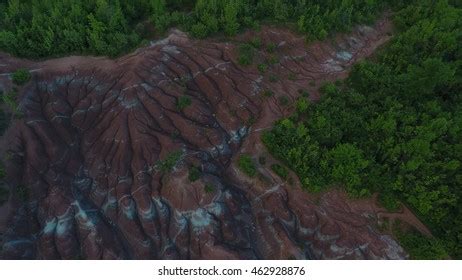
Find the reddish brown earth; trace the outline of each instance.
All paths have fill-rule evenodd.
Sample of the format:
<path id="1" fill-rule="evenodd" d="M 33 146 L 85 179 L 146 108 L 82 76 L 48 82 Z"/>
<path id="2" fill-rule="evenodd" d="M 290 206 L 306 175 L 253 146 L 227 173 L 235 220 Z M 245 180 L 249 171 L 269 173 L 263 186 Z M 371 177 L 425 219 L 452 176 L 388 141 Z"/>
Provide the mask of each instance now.
<path id="1" fill-rule="evenodd" d="M 16 59 L 0 53 L 0 86 L 5 91 L 11 87 L 10 73 L 20 66 L 33 71 L 33 80 L 20 90 L 20 105 L 25 117 L 12 123 L 1 145 L 7 158 L 7 180 L 11 193 L 8 203 L 0 208 L 1 258 L 73 259 L 77 258 L 100 259 L 188 259 L 280 259 L 287 258 L 334 259 L 399 259 L 408 256 L 391 236 L 378 230 L 377 223 L 383 210 L 369 202 L 350 201 L 342 192 L 334 191 L 315 197 L 301 190 L 297 181 L 291 186 L 279 180 L 266 166 L 257 166 L 261 175 L 254 179 L 249 178 L 238 170 L 234 163 L 239 153 L 251 153 L 256 159 L 262 154 L 272 161 L 260 141 L 260 132 L 269 127 L 273 121 L 289 113 L 291 109 L 278 106 L 277 98 L 285 94 L 292 102 L 299 96 L 298 89 L 308 89 L 313 100 L 318 99 L 317 88 L 324 81 L 344 78 L 353 63 L 369 55 L 389 38 L 390 26 L 385 19 L 373 27 L 360 26 L 350 34 L 337 37 L 328 42 L 306 45 L 303 39 L 284 29 L 265 27 L 257 34 L 250 32 L 236 39 L 243 42 L 258 35 L 265 45 L 271 42 L 277 46 L 274 55 L 277 61 L 265 74 L 260 74 L 255 66 L 272 55 L 262 49 L 255 57 L 254 66 L 244 67 L 237 64 L 237 42 L 195 41 L 178 31 L 173 31 L 169 37 L 116 60 L 91 57 L 70 57 L 37 62 Z M 174 151 L 182 151 L 182 156 L 171 172 L 160 172 L 158 163 Z M 199 167 L 204 175 L 192 184 L 188 179 L 188 170 L 193 165 Z M 176 108 L 176 102 L 182 94 L 191 97 L 192 105 L 181 111 Z M 15 189 L 25 185 L 30 195 L 26 201 L 21 201 Z M 264 90 L 271 90 L 276 94 L 268 99 L 263 96 Z"/>

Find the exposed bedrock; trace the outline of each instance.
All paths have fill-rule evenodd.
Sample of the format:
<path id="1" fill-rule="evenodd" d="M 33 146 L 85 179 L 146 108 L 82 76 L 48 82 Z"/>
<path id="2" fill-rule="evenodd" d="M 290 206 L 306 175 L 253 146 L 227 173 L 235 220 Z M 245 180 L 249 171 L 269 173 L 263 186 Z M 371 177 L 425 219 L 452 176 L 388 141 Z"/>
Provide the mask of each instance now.
<path id="1" fill-rule="evenodd" d="M 273 55 L 262 50 L 256 52 L 254 66 L 272 56 L 278 60 L 262 75 L 255 66 L 243 67 L 237 63 L 237 43 L 192 40 L 179 31 L 173 31 L 169 37 L 116 60 L 87 57 L 71 57 L 40 62 L 22 61 L 0 54 L 3 74 L 22 66 L 33 70 L 33 80 L 21 90 L 21 106 L 24 117 L 12 124 L 5 137 L 9 188 L 12 193 L 8 202 L 6 222 L 0 228 L 2 232 L 1 258 L 76 259 L 189 259 L 372 258 L 403 258 L 407 256 L 393 238 L 375 229 L 371 211 L 351 207 L 344 199 L 325 195 L 316 202 L 298 187 L 287 186 L 276 178 L 263 166 L 258 167 L 265 180 L 248 178 L 235 168 L 234 159 L 242 152 L 253 154 L 264 150 L 258 134 L 291 110 L 278 105 L 277 96 L 285 95 L 294 102 L 300 88 L 309 88 L 313 100 L 317 99 L 317 86 L 310 88 L 309 84 L 345 77 L 348 69 L 355 61 L 369 55 L 388 38 L 389 26 L 385 20 L 372 27 L 359 26 L 351 34 L 339 36 L 329 42 L 306 45 L 302 39 L 283 29 L 264 28 L 257 34 L 250 32 L 236 39 L 242 41 L 258 35 L 264 44 L 273 43 L 277 46 Z M 192 183 L 188 177 L 188 171 L 193 165 L 202 171 L 202 176 Z M 5 89 L 12 87 L 7 74 L 0 77 L 0 86 Z M 268 98 L 263 97 L 264 90 L 272 90 L 276 95 Z M 18 196 L 18 188 L 28 190 L 26 198 Z M 186 97 L 190 106 L 178 106 Z"/>

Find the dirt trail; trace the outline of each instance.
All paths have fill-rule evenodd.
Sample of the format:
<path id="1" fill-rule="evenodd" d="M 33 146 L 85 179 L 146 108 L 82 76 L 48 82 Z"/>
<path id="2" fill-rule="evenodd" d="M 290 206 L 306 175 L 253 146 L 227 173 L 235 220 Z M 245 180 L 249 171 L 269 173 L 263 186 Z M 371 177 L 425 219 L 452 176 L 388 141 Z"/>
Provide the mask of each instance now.
<path id="1" fill-rule="evenodd" d="M 351 64 L 369 55 L 389 38 L 390 26 L 389 21 L 383 20 L 372 27 L 359 26 L 350 34 L 337 36 L 329 41 L 307 45 L 302 38 L 284 29 L 265 27 L 257 33 L 249 32 L 236 39 L 243 42 L 256 37 L 260 37 L 264 46 L 274 42 L 276 47 L 273 53 L 261 49 L 256 53 L 253 66 L 243 67 L 237 62 L 238 44 L 213 41 L 194 41 L 176 29 L 166 38 L 116 60 L 92 57 L 70 57 L 37 62 L 16 59 L 0 53 L 1 72 L 6 74 L 21 66 L 35 70 L 32 81 L 19 92 L 24 117 L 8 130 L 4 141 L 10 159 L 7 166 L 9 187 L 16 193 L 18 186 L 27 186 L 29 196 L 25 201 L 15 194 L 10 200 L 7 227 L 3 232 L 1 258 L 88 259 L 149 259 L 204 259 L 359 258 L 405 258 L 406 254 L 391 236 L 375 230 L 375 222 L 368 218 L 375 210 L 352 208 L 346 198 L 330 195 L 318 201 L 296 186 L 288 187 L 263 166 L 259 166 L 260 178 L 250 179 L 235 168 L 234 160 L 240 153 L 247 152 L 257 156 L 265 152 L 260 140 L 260 132 L 271 126 L 272 122 L 290 112 L 290 107 L 281 107 L 276 100 L 284 95 L 292 102 L 299 96 L 298 89 L 308 89 L 314 101 L 318 98 L 317 89 L 323 82 L 345 77 Z M 193 165 L 203 172 L 198 180 L 190 183 L 188 171 Z M 5 91 L 12 87 L 8 74 L 0 77 L 0 87 Z M 268 61 L 272 62 L 265 73 L 259 73 L 257 65 Z M 186 97 L 192 103 L 179 109 L 178 102 Z M 264 91 L 274 91 L 274 97 L 265 98 Z"/>

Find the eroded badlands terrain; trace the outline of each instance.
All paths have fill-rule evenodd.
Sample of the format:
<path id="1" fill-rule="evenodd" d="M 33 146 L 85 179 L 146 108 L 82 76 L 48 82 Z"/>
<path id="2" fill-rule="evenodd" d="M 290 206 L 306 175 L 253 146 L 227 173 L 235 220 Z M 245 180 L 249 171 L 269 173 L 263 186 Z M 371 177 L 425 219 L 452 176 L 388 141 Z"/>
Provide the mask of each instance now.
<path id="1" fill-rule="evenodd" d="M 292 104 L 300 95 L 300 89 L 307 89 L 312 100 L 319 98 L 317 89 L 325 81 L 344 78 L 353 63 L 372 54 L 374 50 L 390 38 L 390 26 L 385 19 L 371 27 L 359 26 L 353 32 L 322 43 L 306 44 L 303 39 L 284 29 L 264 27 L 260 32 L 249 32 L 230 42 L 193 40 L 175 29 L 168 37 L 116 60 L 91 57 L 70 57 L 37 62 L 16 59 L 0 53 L 0 86 L 5 92 L 13 86 L 9 74 L 21 66 L 32 71 L 32 80 L 20 90 L 20 107 L 24 116 L 11 124 L 2 141 L 10 198 L 0 209 L 1 258 L 73 259 L 77 258 L 100 259 L 219 259 L 345 258 L 349 259 L 406 258 L 406 254 L 391 235 L 378 229 L 377 220 L 387 213 L 369 201 L 351 201 L 340 191 L 332 191 L 316 196 L 302 191 L 296 179 L 291 184 L 280 180 L 269 167 L 273 160 L 260 141 L 260 133 L 271 126 L 274 121 L 290 113 Z M 260 36 L 263 47 L 257 51 L 252 66 L 241 66 L 238 62 L 238 44 Z M 236 160 L 242 152 L 254 157 L 260 175 L 250 179 L 236 167 Z M 190 183 L 188 172 L 193 165 L 203 173 L 199 180 Z M 256 65 L 269 60 L 273 61 L 265 73 L 258 72 Z M 178 102 L 187 95 L 192 104 L 179 109 Z M 405 211 L 401 215 L 417 226 L 419 222 Z M 171 172 L 162 168 L 171 158 L 175 159 Z M 281 96 L 288 96 L 289 106 L 280 105 Z M 276 47 L 273 54 L 264 48 L 272 42 Z M 257 163 L 260 156 L 267 158 L 267 164 Z"/>

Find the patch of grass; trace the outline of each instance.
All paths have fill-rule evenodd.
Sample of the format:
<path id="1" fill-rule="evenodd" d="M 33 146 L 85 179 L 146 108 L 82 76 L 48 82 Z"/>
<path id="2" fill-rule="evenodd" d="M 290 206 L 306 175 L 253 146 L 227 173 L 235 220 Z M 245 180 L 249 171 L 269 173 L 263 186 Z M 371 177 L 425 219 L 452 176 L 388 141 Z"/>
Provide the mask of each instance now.
<path id="1" fill-rule="evenodd" d="M 213 193 L 215 189 L 215 188 L 212 184 L 208 183 L 206 185 L 205 183 L 204 189 L 205 193 Z"/>
<path id="2" fill-rule="evenodd" d="M 240 65 L 246 66 L 251 65 L 253 62 L 254 53 L 254 49 L 252 45 L 247 43 L 241 45 L 238 50 L 239 54 L 238 61 Z"/>
<path id="3" fill-rule="evenodd" d="M 260 49 L 262 45 L 261 39 L 257 37 L 253 39 L 249 42 L 255 49 Z"/>
<path id="4" fill-rule="evenodd" d="M 177 101 L 176 108 L 180 111 L 184 110 L 186 108 L 192 104 L 191 98 L 188 96 L 183 95 L 185 96 L 180 96 Z"/>
<path id="5" fill-rule="evenodd" d="M 313 80 L 309 82 L 309 84 L 311 87 L 315 87 L 316 86 L 316 82 Z"/>
<path id="6" fill-rule="evenodd" d="M 23 85 L 27 83 L 30 80 L 31 76 L 30 72 L 26 69 L 18 69 L 13 73 L 12 78 L 13 83 L 14 83 L 17 85 Z"/>
<path id="7" fill-rule="evenodd" d="M 273 65 L 278 63 L 279 61 L 276 56 L 272 55 L 271 55 L 268 60 L 268 64 Z"/>
<path id="8" fill-rule="evenodd" d="M 271 169 L 280 177 L 285 180 L 287 180 L 289 173 L 287 168 L 276 163 L 271 165 Z"/>
<path id="9" fill-rule="evenodd" d="M 256 168 L 252 159 L 249 155 L 245 154 L 242 154 L 238 160 L 238 166 L 240 169 L 242 171 L 247 175 L 250 177 L 254 177 L 257 173 L 257 172 Z"/>
<path id="10" fill-rule="evenodd" d="M 274 52 L 276 49 L 276 44 L 272 43 L 269 43 L 266 48 L 267 52 L 270 53 L 274 53 Z"/>
<path id="11" fill-rule="evenodd" d="M 193 166 L 194 167 L 191 167 L 189 171 L 188 178 L 190 182 L 194 182 L 201 178 L 201 174 L 200 170 L 197 167 Z"/>
<path id="12" fill-rule="evenodd" d="M 172 152 L 169 154 L 167 156 L 164 160 L 159 161 L 156 166 L 162 172 L 167 173 L 165 172 L 170 172 L 175 166 L 178 162 L 183 154 L 182 151 L 174 151 L 176 152 Z"/>
<path id="13" fill-rule="evenodd" d="M 3 94 L 2 95 L 2 102 L 6 104 L 11 110 L 14 114 L 17 114 L 19 112 L 18 109 L 18 105 L 16 100 L 17 96 L 17 92 L 13 90 L 7 93 Z"/>
<path id="14" fill-rule="evenodd" d="M 257 67 L 259 72 L 262 74 L 266 72 L 268 67 L 267 65 L 262 63 L 263 64 L 259 64 Z"/>

